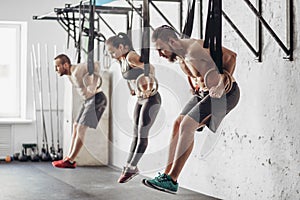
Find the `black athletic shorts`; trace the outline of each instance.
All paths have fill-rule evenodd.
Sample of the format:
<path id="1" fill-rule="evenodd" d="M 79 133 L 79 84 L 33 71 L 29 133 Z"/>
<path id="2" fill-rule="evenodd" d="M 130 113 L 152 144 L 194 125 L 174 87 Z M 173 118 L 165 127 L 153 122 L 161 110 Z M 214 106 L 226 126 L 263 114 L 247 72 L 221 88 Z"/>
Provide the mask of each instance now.
<path id="1" fill-rule="evenodd" d="M 204 93 L 204 96 L 194 95 L 182 110 L 181 115 L 188 115 L 196 121 L 200 123 L 207 117 L 210 115 L 212 116 L 205 123 L 208 128 L 214 132 L 216 131 L 224 117 L 236 106 L 239 100 L 240 96 L 240 91 L 237 83 L 235 81 L 230 91 L 225 95 L 220 98 L 211 98 L 208 93 L 209 92 Z M 203 129 L 201 128 L 198 130 L 200 131 Z"/>

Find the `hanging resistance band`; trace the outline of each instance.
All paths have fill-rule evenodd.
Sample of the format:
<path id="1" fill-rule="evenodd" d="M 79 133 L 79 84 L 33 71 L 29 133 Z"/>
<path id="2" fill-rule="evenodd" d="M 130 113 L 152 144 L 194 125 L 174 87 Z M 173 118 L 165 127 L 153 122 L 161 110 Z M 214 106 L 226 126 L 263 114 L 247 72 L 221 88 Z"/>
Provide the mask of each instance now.
<path id="1" fill-rule="evenodd" d="M 203 46 L 204 48 L 208 48 L 209 46 L 211 56 L 217 66 L 220 73 L 223 74 L 222 61 L 222 12 L 222 0 L 209 0 L 208 12 L 206 26 L 205 38 Z"/>

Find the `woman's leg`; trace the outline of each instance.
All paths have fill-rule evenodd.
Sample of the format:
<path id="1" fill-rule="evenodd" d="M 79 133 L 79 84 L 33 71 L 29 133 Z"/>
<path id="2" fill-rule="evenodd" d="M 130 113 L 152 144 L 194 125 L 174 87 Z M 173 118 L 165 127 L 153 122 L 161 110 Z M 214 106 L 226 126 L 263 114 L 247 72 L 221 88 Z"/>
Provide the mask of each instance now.
<path id="1" fill-rule="evenodd" d="M 144 103 L 143 104 L 141 108 L 138 127 L 138 139 L 136 148 L 132 158 L 131 163 L 130 161 L 131 166 L 136 166 L 139 161 L 143 155 L 148 145 L 148 137 L 150 129 L 154 123 L 161 106 L 161 101 L 160 96 L 156 96 L 155 98 L 154 96 L 149 98 L 149 100 Z"/>
<path id="2" fill-rule="evenodd" d="M 140 116 L 140 112 L 141 112 L 142 105 L 141 105 L 137 102 L 135 106 L 134 113 L 133 117 L 134 121 L 133 135 L 130 149 L 129 154 L 127 160 L 127 166 L 130 162 L 131 163 L 132 158 L 137 146 L 138 138 L 138 124 Z"/>

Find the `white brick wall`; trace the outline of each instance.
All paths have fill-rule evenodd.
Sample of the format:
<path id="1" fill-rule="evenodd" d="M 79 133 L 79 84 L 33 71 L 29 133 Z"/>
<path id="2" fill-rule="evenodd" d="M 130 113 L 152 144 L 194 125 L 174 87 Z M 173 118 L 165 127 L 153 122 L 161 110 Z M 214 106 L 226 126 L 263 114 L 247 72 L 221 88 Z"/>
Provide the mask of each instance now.
<path id="1" fill-rule="evenodd" d="M 244 200 L 293 200 L 300 199 L 300 155 L 299 113 L 300 108 L 299 101 L 300 70 L 299 65 L 299 15 L 300 2 L 294 0 L 295 8 L 295 41 L 294 62 L 289 62 L 281 58 L 286 56 L 264 28 L 264 36 L 263 63 L 254 62 L 254 56 L 238 36 L 224 21 L 223 26 L 223 42 L 225 46 L 235 50 L 238 54 L 238 60 L 235 75 L 241 89 L 241 98 L 237 107 L 226 117 L 217 133 L 213 134 L 206 130 L 195 135 L 195 147 L 179 179 L 180 186 L 221 198 L 231 200 L 239 199 Z M 40 6 L 36 0 L 17 5 L 23 10 L 11 13 L 11 8 L 15 8 L 14 4 L 9 1 L 0 8 L 3 20 L 29 20 L 29 46 L 38 42 L 50 44 L 53 40 L 57 44 L 64 44 L 66 38 L 57 22 L 42 22 L 32 21 L 32 15 L 41 14 L 51 11 L 55 7 L 61 7 L 63 3 L 58 1 L 48 6 Z M 165 164 L 166 158 L 166 146 L 171 133 L 171 127 L 176 115 L 172 113 L 181 109 L 179 108 L 168 108 L 168 102 L 175 94 L 168 94 L 161 89 L 165 113 L 161 113 L 160 117 L 165 123 L 159 127 L 153 129 L 149 143 L 148 154 L 140 161 L 140 169 L 148 172 L 152 169 L 151 176 Z M 241 29 L 254 46 L 255 44 L 255 24 L 254 17 L 242 0 L 223 1 L 224 10 Z M 284 42 L 286 29 L 285 20 L 285 1 L 277 0 L 269 1 L 263 0 L 264 16 Z M 125 162 L 130 143 L 130 137 L 127 137 L 113 125 L 112 164 L 120 167 Z M 33 125 L 17 125 L 15 129 L 15 146 L 19 146 L 27 138 L 34 140 Z M 178 66 L 165 64 L 169 66 L 168 70 L 157 70 L 158 77 L 161 84 L 170 84 L 169 69 L 173 69 L 178 75 L 182 75 L 182 80 L 186 80 Z M 187 90 L 189 85 L 183 85 L 181 80 L 177 80 L 175 85 L 180 93 L 178 102 L 186 101 L 189 94 L 181 95 L 182 91 Z M 176 7 L 170 4 L 162 11 L 174 13 L 170 15 L 176 27 L 176 14 L 170 6 Z M 112 70 L 114 74 L 114 84 L 121 80 L 119 69 L 115 66 Z M 153 13 L 151 21 L 155 27 L 164 23 L 161 18 L 155 17 Z M 56 32 L 61 31 L 56 36 L 46 37 L 41 31 L 49 32 L 49 27 Z M 166 63 L 154 57 L 152 63 Z M 119 31 L 124 31 L 119 21 L 110 23 L 121 26 Z M 200 157 L 204 150 L 208 150 L 206 156 Z M 157 148 L 161 150 L 158 154 L 149 154 L 157 152 Z M 128 96 L 118 96 L 122 99 Z M 255 0 L 250 1 L 255 5 Z M 126 90 L 123 95 L 128 95 Z M 210 146 L 215 147 L 210 151 Z M 121 105 L 127 106 L 127 102 Z"/>
<path id="2" fill-rule="evenodd" d="M 217 134 L 220 134 L 218 142 L 213 151 L 204 159 L 199 156 L 201 142 L 198 140 L 202 135 L 196 135 L 196 145 L 179 180 L 181 184 L 188 188 L 222 198 L 231 200 L 236 199 L 248 200 L 257 199 L 271 200 L 280 199 L 300 199 L 300 154 L 299 149 L 300 145 L 299 126 L 300 115 L 299 94 L 300 75 L 299 60 L 299 20 L 299 9 L 300 3 L 294 1 L 295 7 L 295 40 L 294 62 L 281 59 L 286 55 L 284 53 L 266 30 L 263 31 L 263 39 L 264 43 L 262 64 L 254 61 L 254 56 L 242 41 L 224 21 L 224 45 L 233 49 L 238 53 L 238 60 L 235 75 L 241 89 L 241 98 L 237 107 L 223 122 Z M 225 1 L 223 5 L 226 12 L 237 24 L 255 45 L 253 13 L 251 14 L 243 1 L 233 0 L 235 1 Z M 286 27 L 285 2 L 279 1 L 263 1 L 263 15 L 277 33 L 284 43 Z M 204 134 L 210 134 L 207 130 Z"/>

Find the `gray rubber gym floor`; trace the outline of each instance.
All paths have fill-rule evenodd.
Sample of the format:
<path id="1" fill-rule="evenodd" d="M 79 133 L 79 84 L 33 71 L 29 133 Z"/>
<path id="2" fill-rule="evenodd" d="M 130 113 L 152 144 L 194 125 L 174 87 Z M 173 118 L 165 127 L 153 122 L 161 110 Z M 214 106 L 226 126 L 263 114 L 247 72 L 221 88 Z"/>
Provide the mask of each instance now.
<path id="1" fill-rule="evenodd" d="M 176 195 L 158 191 L 148 188 L 141 183 L 143 176 L 139 175 L 127 183 L 123 184 L 120 184 L 116 181 L 119 176 L 119 171 L 109 167 L 78 167 L 75 169 L 59 169 L 53 168 L 50 162 L 43 162 L 35 163 L 29 162 L 23 163 L 15 161 L 10 163 L 0 163 L 0 186 L 1 190 L 0 195 L 0 200 L 69 200 L 153 200 L 216 200 L 214 198 L 181 188 Z"/>

